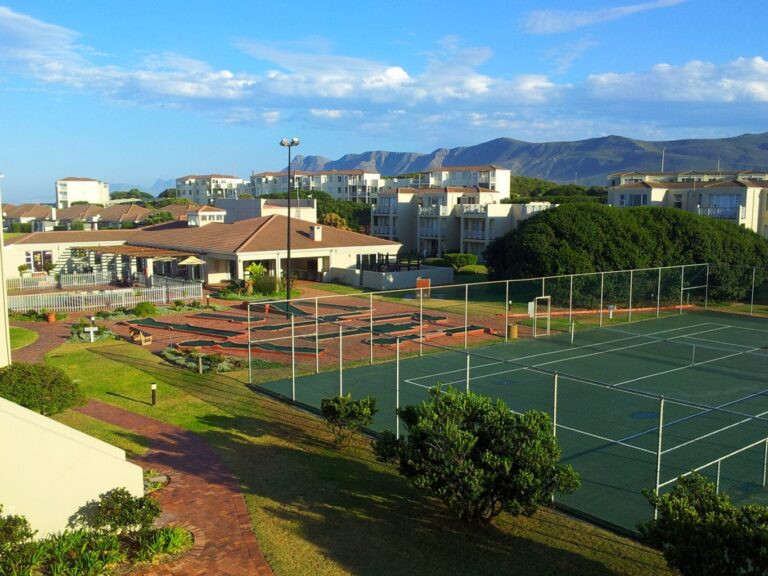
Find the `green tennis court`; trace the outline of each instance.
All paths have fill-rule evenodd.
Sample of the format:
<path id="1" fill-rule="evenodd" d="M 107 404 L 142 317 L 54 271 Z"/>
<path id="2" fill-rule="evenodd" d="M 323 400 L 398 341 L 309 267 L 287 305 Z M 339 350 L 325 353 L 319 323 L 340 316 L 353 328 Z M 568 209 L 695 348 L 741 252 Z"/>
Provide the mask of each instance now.
<path id="1" fill-rule="evenodd" d="M 704 311 L 689 312 L 603 328 L 586 327 L 525 340 L 518 340 L 462 350 L 445 349 L 423 341 L 421 357 L 412 344 L 399 360 L 314 374 L 263 384 L 268 390 L 317 408 L 322 398 L 349 391 L 354 397 L 375 396 L 379 410 L 373 429 L 396 429 L 395 407 L 422 402 L 432 387 L 443 384 L 502 399 L 515 411 L 536 409 L 548 412 L 556 422 L 556 432 L 563 451 L 563 461 L 572 464 L 582 477 L 582 489 L 558 502 L 581 513 L 626 530 L 634 530 L 639 522 L 649 519 L 653 512 L 642 494 L 643 490 L 667 489 L 678 475 L 700 468 L 738 503 L 757 502 L 768 504 L 765 475 L 768 446 L 768 319 Z"/>

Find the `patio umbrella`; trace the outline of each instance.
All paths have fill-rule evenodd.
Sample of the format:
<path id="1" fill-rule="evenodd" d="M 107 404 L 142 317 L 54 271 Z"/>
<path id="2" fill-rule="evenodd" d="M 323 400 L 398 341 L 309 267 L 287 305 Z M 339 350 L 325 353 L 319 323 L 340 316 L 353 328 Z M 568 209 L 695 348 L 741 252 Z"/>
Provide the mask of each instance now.
<path id="1" fill-rule="evenodd" d="M 178 262 L 177 266 L 191 266 L 204 265 L 205 261 L 193 255 L 192 255 L 179 262 Z M 194 280 L 194 268 L 192 271 L 192 277 Z"/>

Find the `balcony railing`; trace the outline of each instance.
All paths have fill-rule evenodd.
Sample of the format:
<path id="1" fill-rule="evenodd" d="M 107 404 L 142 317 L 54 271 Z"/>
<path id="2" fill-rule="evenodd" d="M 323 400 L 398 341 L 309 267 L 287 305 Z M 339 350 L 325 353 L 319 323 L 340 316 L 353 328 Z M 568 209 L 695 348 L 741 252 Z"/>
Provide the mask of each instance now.
<path id="1" fill-rule="evenodd" d="M 448 206 L 440 205 L 432 205 L 430 206 L 420 206 L 418 210 L 418 216 L 448 216 L 451 211 Z"/>
<path id="2" fill-rule="evenodd" d="M 389 215 L 397 213 L 397 205 L 389 204 L 378 204 L 373 207 L 373 215 Z"/>
<path id="3" fill-rule="evenodd" d="M 461 205 L 461 209 L 462 215 L 486 215 L 488 210 L 487 205 L 477 204 L 465 204 Z"/>
<path id="4" fill-rule="evenodd" d="M 438 228 L 419 228 L 419 237 L 426 237 L 431 238 L 446 237 L 446 231 Z"/>
<path id="5" fill-rule="evenodd" d="M 486 238 L 486 234 L 484 230 L 463 230 L 463 239 L 468 240 L 479 240 L 484 241 Z"/>
<path id="6" fill-rule="evenodd" d="M 746 218 L 746 209 L 744 206 L 728 207 L 721 207 L 714 206 L 710 207 L 698 207 L 698 214 L 718 219 L 742 220 Z"/>
<path id="7" fill-rule="evenodd" d="M 372 229 L 372 234 L 378 236 L 389 236 L 391 232 L 391 228 L 388 226 L 373 226 Z"/>

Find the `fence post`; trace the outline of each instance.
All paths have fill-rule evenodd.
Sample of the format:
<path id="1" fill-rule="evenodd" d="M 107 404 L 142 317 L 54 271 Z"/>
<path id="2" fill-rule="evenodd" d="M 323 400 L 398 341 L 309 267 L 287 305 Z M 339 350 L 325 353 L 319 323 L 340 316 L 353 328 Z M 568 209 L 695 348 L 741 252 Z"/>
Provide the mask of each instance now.
<path id="1" fill-rule="evenodd" d="M 751 298 L 750 307 L 750 316 L 754 315 L 753 314 L 754 300 L 755 289 L 756 275 L 756 267 L 753 267 L 752 274 Z"/>
<path id="2" fill-rule="evenodd" d="M 658 319 L 660 316 L 660 308 L 661 286 L 661 282 L 662 270 L 660 266 L 658 270 L 657 294 L 657 303 L 656 318 Z"/>
<path id="3" fill-rule="evenodd" d="M 553 385 L 553 436 L 557 437 L 557 427 L 558 405 L 558 387 L 559 375 L 557 372 L 554 374 Z"/>
<path id="4" fill-rule="evenodd" d="M 569 326 L 572 322 L 573 306 L 573 290 L 574 276 L 572 273 L 570 276 L 569 299 Z"/>
<path id="5" fill-rule="evenodd" d="M 709 276 L 710 272 L 709 263 L 706 263 L 706 272 L 705 293 L 705 304 L 704 306 L 706 311 L 708 308 L 708 302 L 709 280 Z"/>
<path id="6" fill-rule="evenodd" d="M 251 386 L 253 382 L 252 375 L 252 348 L 251 315 L 251 306 L 249 301 L 246 305 L 247 309 L 247 321 L 248 343 L 248 382 Z"/>
<path id="7" fill-rule="evenodd" d="M 464 349 L 466 350 L 468 347 L 468 302 L 469 284 L 465 284 L 465 296 L 464 319 L 464 328 L 465 326 L 464 335 Z"/>
<path id="8" fill-rule="evenodd" d="M 419 302 L 420 306 L 419 315 L 419 356 L 423 356 L 423 302 L 423 287 L 419 289 Z"/>
<path id="9" fill-rule="evenodd" d="M 599 326 L 602 327 L 603 325 L 603 319 L 604 297 L 604 287 L 605 273 L 601 272 L 600 296 L 600 301 L 599 322 Z"/>
<path id="10" fill-rule="evenodd" d="M 400 437 L 400 425 L 399 416 L 397 415 L 400 405 L 400 339 L 401 338 L 397 337 L 396 342 L 396 380 L 395 384 L 396 398 L 396 410 L 395 414 L 396 422 L 396 438 L 399 439 Z"/>
<path id="11" fill-rule="evenodd" d="M 319 317 L 318 310 L 319 306 L 317 297 L 315 297 L 315 354 L 316 374 L 319 374 Z"/>
<path id="12" fill-rule="evenodd" d="M 505 315 L 504 328 L 504 342 L 507 343 L 508 341 L 508 333 L 509 311 L 509 292 L 510 282 L 511 281 L 507 280 L 505 290 L 505 312 L 504 317 Z"/>
<path id="13" fill-rule="evenodd" d="M 339 396 L 343 396 L 343 326 L 340 325 L 339 328 Z"/>
<path id="14" fill-rule="evenodd" d="M 683 307 L 684 301 L 684 277 L 685 265 L 682 265 L 681 268 L 680 292 L 680 301 L 679 314 L 682 314 Z"/>
<path id="15" fill-rule="evenodd" d="M 466 355 L 466 394 L 469 394 L 470 390 L 470 360 L 471 356 L 468 352 Z"/>
<path id="16" fill-rule="evenodd" d="M 663 430 L 664 408 L 664 397 L 662 396 L 659 400 L 659 420 L 658 433 L 657 454 L 656 473 L 655 488 L 654 492 L 657 496 L 658 494 L 660 482 L 661 470 L 662 452 Z M 658 506 L 655 506 L 654 513 L 654 519 L 658 519 Z"/>
<path id="17" fill-rule="evenodd" d="M 765 442 L 764 453 L 763 475 L 762 482 L 762 487 L 765 488 L 766 484 L 768 469 L 768 438 Z"/>
<path id="18" fill-rule="evenodd" d="M 291 356 L 292 388 L 292 401 L 296 402 L 296 370 L 295 337 L 295 317 L 291 312 Z"/>
<path id="19" fill-rule="evenodd" d="M 628 321 L 628 323 L 631 323 L 632 315 L 633 292 L 633 274 L 634 270 L 630 270 L 629 298 Z"/>
<path id="20" fill-rule="evenodd" d="M 717 461 L 716 482 L 716 494 L 719 494 L 720 485 L 721 471 L 721 460 Z"/>
<path id="21" fill-rule="evenodd" d="M 370 364 L 372 365 L 374 362 L 373 336 L 374 331 L 373 326 L 373 294 L 372 291 L 369 295 L 369 327 L 370 333 L 369 342 L 369 346 Z"/>

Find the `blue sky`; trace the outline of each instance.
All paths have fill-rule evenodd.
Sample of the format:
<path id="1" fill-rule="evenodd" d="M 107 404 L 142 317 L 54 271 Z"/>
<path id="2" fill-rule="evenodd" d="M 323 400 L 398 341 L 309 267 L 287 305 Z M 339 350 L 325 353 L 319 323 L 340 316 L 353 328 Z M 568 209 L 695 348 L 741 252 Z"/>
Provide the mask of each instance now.
<path id="1" fill-rule="evenodd" d="M 536 142 L 580 139 L 615 134 L 650 140 L 728 136 L 768 131 L 768 57 L 760 23 L 766 12 L 764 1 L 660 0 L 465 1 L 311 2 L 131 0 L 67 0 L 0 1 L 0 169 L 5 202 L 53 201 L 53 181 L 64 176 L 84 176 L 149 188 L 157 178 L 172 179 L 185 174 L 221 172 L 247 177 L 251 171 L 283 169 L 287 151 L 277 145 L 281 137 L 301 137 L 298 153 L 335 159 L 343 154 L 377 150 L 429 152 L 439 147 L 472 145 L 501 136 Z"/>

